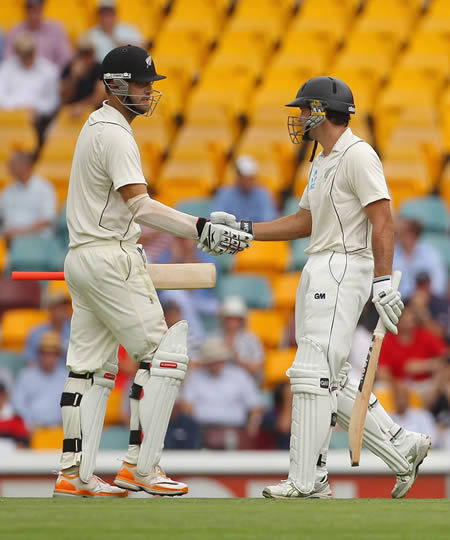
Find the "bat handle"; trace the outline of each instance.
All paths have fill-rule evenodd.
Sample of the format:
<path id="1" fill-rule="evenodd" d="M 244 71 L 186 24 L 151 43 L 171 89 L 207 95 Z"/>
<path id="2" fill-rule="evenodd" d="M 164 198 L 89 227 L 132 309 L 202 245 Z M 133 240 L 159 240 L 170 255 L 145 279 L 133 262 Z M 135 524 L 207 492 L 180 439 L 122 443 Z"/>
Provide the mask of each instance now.
<path id="1" fill-rule="evenodd" d="M 402 274 L 401 271 L 395 270 L 394 269 L 392 276 L 392 280 L 391 284 L 393 290 L 398 290 L 398 289 Z M 379 318 L 378 322 L 374 331 L 374 334 L 381 337 L 384 337 L 386 333 L 386 329 L 380 318 Z"/>

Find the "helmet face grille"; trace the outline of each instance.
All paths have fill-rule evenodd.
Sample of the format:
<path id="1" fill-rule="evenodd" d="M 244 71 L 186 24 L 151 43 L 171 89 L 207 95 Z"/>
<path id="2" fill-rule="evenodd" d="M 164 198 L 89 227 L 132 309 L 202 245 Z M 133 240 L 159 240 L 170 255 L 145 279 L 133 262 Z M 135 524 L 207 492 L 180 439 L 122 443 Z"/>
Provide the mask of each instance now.
<path id="1" fill-rule="evenodd" d="M 299 144 L 303 141 L 310 141 L 309 131 L 323 122 L 326 118 L 325 104 L 317 100 L 312 100 L 310 104 L 306 105 L 310 108 L 311 113 L 309 117 L 295 116 L 288 116 L 288 130 L 291 141 L 295 144 Z"/>
<path id="2" fill-rule="evenodd" d="M 145 94 L 129 94 L 129 87 L 128 82 L 118 79 L 107 81 L 105 79 L 105 84 L 113 95 L 115 96 L 122 105 L 136 115 L 144 116 L 148 117 L 152 115 L 163 93 L 153 89 L 152 93 L 149 97 Z M 139 111 L 129 98 L 148 98 L 148 108 L 143 112 Z M 115 86 L 111 87 L 111 82 L 113 82 Z"/>

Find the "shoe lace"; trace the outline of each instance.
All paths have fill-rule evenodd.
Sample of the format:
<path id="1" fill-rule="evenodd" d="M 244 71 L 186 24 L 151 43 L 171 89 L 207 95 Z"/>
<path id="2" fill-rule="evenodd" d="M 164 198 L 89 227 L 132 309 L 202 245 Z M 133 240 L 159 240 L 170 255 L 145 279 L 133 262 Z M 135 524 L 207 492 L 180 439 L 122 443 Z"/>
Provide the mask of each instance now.
<path id="1" fill-rule="evenodd" d="M 163 470 L 160 465 L 155 465 L 153 470 L 155 475 L 159 475 L 165 478 L 168 478 L 164 471 Z"/>

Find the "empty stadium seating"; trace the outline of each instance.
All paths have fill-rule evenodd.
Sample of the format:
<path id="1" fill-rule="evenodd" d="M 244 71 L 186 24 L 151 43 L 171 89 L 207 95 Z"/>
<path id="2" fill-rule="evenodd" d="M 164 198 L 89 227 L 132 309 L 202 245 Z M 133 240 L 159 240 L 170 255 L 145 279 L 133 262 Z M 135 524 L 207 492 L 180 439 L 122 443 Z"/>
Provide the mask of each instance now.
<path id="1" fill-rule="evenodd" d="M 2 319 L 2 331 L 0 347 L 6 350 L 21 353 L 24 347 L 26 338 L 31 328 L 36 325 L 48 321 L 48 312 L 33 308 L 22 308 L 20 309 L 11 309 L 4 313 Z"/>

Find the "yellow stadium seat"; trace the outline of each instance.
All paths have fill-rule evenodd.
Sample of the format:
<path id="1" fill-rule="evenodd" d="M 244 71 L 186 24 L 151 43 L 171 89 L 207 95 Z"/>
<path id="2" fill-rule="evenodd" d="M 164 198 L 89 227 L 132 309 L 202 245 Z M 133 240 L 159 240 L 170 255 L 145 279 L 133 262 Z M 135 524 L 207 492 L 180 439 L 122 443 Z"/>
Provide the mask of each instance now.
<path id="1" fill-rule="evenodd" d="M 384 384 L 378 384 L 375 388 L 375 394 L 381 404 L 385 410 L 389 413 L 393 413 L 395 410 L 395 399 L 393 391 L 391 387 Z M 408 394 L 409 407 L 414 408 L 423 408 L 423 400 L 419 393 L 413 390 L 409 389 Z"/>
<path id="2" fill-rule="evenodd" d="M 433 0 L 423 18 L 422 28 L 436 32 L 441 32 L 448 33 L 448 30 L 450 22 L 450 5 L 448 0 Z"/>
<path id="3" fill-rule="evenodd" d="M 200 161 L 196 161 L 188 160 L 184 161 L 178 160 L 170 160 L 163 165 L 159 178 L 154 187 L 156 190 L 156 198 L 161 201 L 172 206 L 176 204 L 181 200 L 189 198 L 209 196 L 217 181 L 213 166 L 208 160 Z"/>
<path id="4" fill-rule="evenodd" d="M 301 272 L 290 272 L 288 273 L 284 273 L 279 275 L 274 278 L 272 286 L 274 297 L 274 306 L 275 308 L 284 312 L 291 312 L 294 310 L 296 298 L 296 294 L 301 274 Z"/>
<path id="5" fill-rule="evenodd" d="M 78 135 L 77 133 L 62 133 L 58 130 L 51 130 L 41 150 L 39 159 L 45 161 L 53 161 L 57 160 L 62 161 L 70 161 L 72 160 Z"/>
<path id="6" fill-rule="evenodd" d="M 274 275 L 286 271 L 290 263 L 290 249 L 289 242 L 255 242 L 252 246 L 252 250 L 244 250 L 236 255 L 236 261 L 234 267 L 235 271 L 240 272 L 254 273 L 255 274 L 262 273 L 266 275 Z"/>
<path id="7" fill-rule="evenodd" d="M 265 348 L 275 348 L 279 346 L 283 338 L 285 323 L 283 317 L 275 310 L 253 309 L 248 311 L 247 318 L 247 328 L 258 336 L 262 342 Z"/>
<path id="8" fill-rule="evenodd" d="M 294 28 L 294 30 L 290 31 L 283 40 L 280 50 L 277 54 L 278 59 L 281 57 L 292 58 L 293 62 L 300 66 L 310 67 L 312 66 L 317 67 L 318 71 L 323 72 L 327 71 L 332 56 L 335 52 L 337 45 L 335 37 L 325 29 L 322 31 L 308 31 L 301 29 L 299 30 Z"/>
<path id="9" fill-rule="evenodd" d="M 52 294 L 59 293 L 63 294 L 69 299 L 71 299 L 71 297 L 69 289 L 67 285 L 66 281 L 62 280 L 61 281 L 57 280 L 52 280 L 48 282 L 45 295 L 46 294 Z"/>
<path id="10" fill-rule="evenodd" d="M 450 50 L 448 33 L 441 33 L 431 30 L 422 28 L 413 34 L 406 50 L 400 61 L 400 65 L 407 67 L 412 67 L 424 71 L 427 77 L 434 79 L 438 78 L 441 82 L 450 73 L 450 61 L 449 56 Z"/>
<path id="11" fill-rule="evenodd" d="M 30 448 L 33 450 L 62 450 L 64 435 L 62 426 L 54 426 L 50 427 L 42 427 L 34 429 L 31 434 L 30 443 Z"/>
<path id="12" fill-rule="evenodd" d="M 286 374 L 286 372 L 291 366 L 295 358 L 297 348 L 293 347 L 284 349 L 277 349 L 268 351 L 266 357 L 264 368 L 264 384 L 266 388 L 271 388 L 278 384 L 289 380 Z"/>
<path id="13" fill-rule="evenodd" d="M 217 55 L 234 55 L 249 62 L 253 62 L 266 63 L 270 55 L 273 51 L 274 41 L 269 34 L 262 29 L 234 29 L 232 28 L 225 30 L 220 39 L 217 49 Z"/>
<path id="14" fill-rule="evenodd" d="M 422 161 L 392 161 L 384 158 L 383 163 L 384 171 L 388 186 L 393 196 L 393 201 L 394 207 L 397 208 L 400 198 L 403 199 L 402 194 L 408 194 L 408 198 L 418 197 L 427 194 L 433 187 L 431 179 L 425 163 Z"/>
<path id="15" fill-rule="evenodd" d="M 365 3 L 363 11 L 358 21 L 358 28 L 362 31 L 379 31 L 395 34 L 400 39 L 404 39 L 408 34 L 412 26 L 417 18 L 420 6 L 418 0 L 394 0 L 390 1 L 387 7 L 385 0 L 369 0 Z"/>
<path id="16" fill-rule="evenodd" d="M 9 310 L 4 313 L 1 323 L 2 334 L 1 339 L 1 347 L 8 350 L 22 352 L 25 344 L 25 341 L 31 328 L 48 320 L 48 313 L 42 310 L 30 308 Z"/>
<path id="17" fill-rule="evenodd" d="M 291 26 L 292 31 L 299 31 L 312 32 L 310 31 L 323 32 L 325 28 L 327 33 L 331 37 L 337 42 L 342 39 L 353 21 L 359 2 L 358 0 L 353 0 L 336 2 L 335 0 L 321 0 L 319 10 L 317 0 L 303 0 L 299 10 Z"/>
<path id="18" fill-rule="evenodd" d="M 235 29 L 243 29 L 247 30 L 254 29 L 261 29 L 273 38 L 277 38 L 280 35 L 289 13 L 289 3 L 278 0 L 259 0 L 256 2 L 253 0 L 239 0 L 231 21 L 230 26 Z"/>
<path id="19" fill-rule="evenodd" d="M 44 17 L 57 20 L 61 23 L 73 44 L 76 43 L 80 35 L 90 28 L 90 21 L 87 7 L 82 0 L 46 0 L 44 4 Z"/>
<path id="20" fill-rule="evenodd" d="M 444 145 L 446 153 L 450 153 L 450 85 L 446 91 L 443 95 L 440 106 L 440 124 L 442 136 L 444 140 Z"/>
<path id="21" fill-rule="evenodd" d="M 429 108 L 430 104 L 436 103 L 437 97 L 433 91 L 418 84 L 407 88 L 400 88 L 388 85 L 380 94 L 374 110 L 375 118 L 375 133 L 376 141 L 383 141 L 387 140 L 393 129 L 399 126 L 402 118 L 406 111 L 417 111 L 417 116 L 420 116 L 419 112 L 423 108 Z"/>
<path id="22" fill-rule="evenodd" d="M 237 122 L 237 116 L 246 112 L 250 98 L 251 93 L 260 73 L 261 66 L 242 62 L 234 56 L 218 56 L 214 55 L 203 72 L 199 83 L 193 90 L 188 99 L 188 109 L 201 104 L 212 105 L 221 105 L 226 112 L 230 124 Z M 226 85 L 224 81 L 231 81 Z"/>
<path id="23" fill-rule="evenodd" d="M 339 58 L 338 63 L 341 62 L 348 66 L 361 69 L 368 66 L 380 77 L 384 77 L 389 73 L 402 41 L 395 34 L 381 31 L 369 31 L 356 29 L 349 37 L 342 51 L 339 52 Z"/>
<path id="24" fill-rule="evenodd" d="M 0 27 L 3 31 L 7 31 L 17 24 L 23 22 L 25 12 L 24 9 L 24 3 L 16 0 L 3 0 L 0 3 Z"/>
<path id="25" fill-rule="evenodd" d="M 193 0 L 188 2 L 184 1 L 178 1 L 174 3 L 166 22 L 166 28 L 172 30 L 178 31 L 193 30 L 200 31 L 211 40 L 216 37 L 225 18 L 227 6 L 223 0 L 212 2 L 209 0 Z"/>

